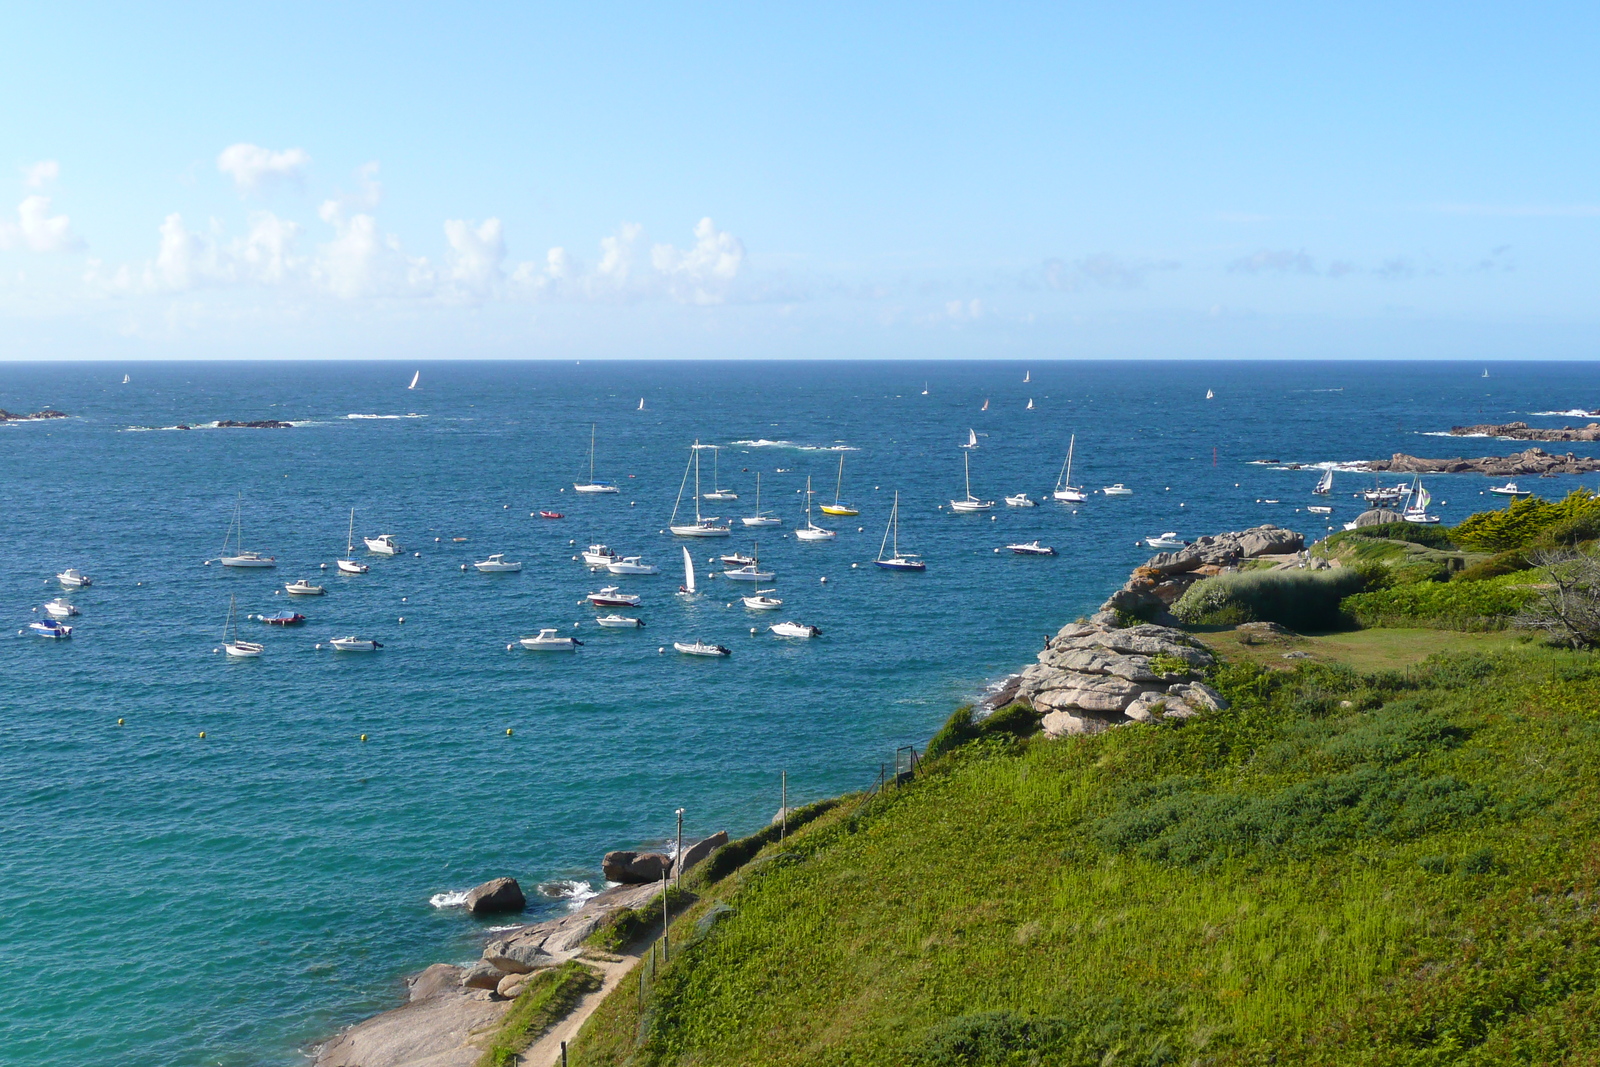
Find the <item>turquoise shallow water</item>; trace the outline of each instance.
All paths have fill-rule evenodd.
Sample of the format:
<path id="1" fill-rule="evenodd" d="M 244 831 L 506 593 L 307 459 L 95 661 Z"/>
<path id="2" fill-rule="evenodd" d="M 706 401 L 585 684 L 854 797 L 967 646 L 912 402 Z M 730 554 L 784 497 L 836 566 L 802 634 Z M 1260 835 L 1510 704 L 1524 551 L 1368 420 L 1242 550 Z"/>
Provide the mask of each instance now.
<path id="1" fill-rule="evenodd" d="M 798 801 L 868 785 L 898 745 L 923 743 L 953 707 L 1029 660 L 1046 633 L 1091 608 L 1147 554 L 1134 540 L 1169 529 L 1188 536 L 1267 521 L 1304 529 L 1315 473 L 1249 462 L 1498 453 L 1524 446 L 1421 436 L 1476 420 L 1572 421 L 1528 414 L 1600 404 L 1594 365 L 1481 366 L 1344 364 L 439 364 L 409 393 L 410 364 L 0 365 L 0 408 L 67 410 L 73 419 L 0 427 L 0 703 L 0 1062 L 261 1065 L 296 1064 L 314 1040 L 397 1000 L 399 975 L 435 961 L 471 957 L 483 927 L 429 899 L 502 873 L 535 883 L 590 882 L 605 849 L 663 840 L 682 805 L 689 833 L 751 830 L 776 810 L 781 769 Z M 765 507 L 798 524 L 806 474 L 831 495 L 840 448 L 859 519 L 821 519 L 840 539 L 810 546 L 765 530 L 760 557 L 776 569 L 784 610 L 766 619 L 726 606 L 738 591 L 718 579 L 692 604 L 676 599 L 678 543 L 663 530 L 694 439 L 721 445 L 721 481 L 743 499 L 705 509 L 748 515 L 759 469 Z M 970 426 L 982 436 L 972 459 L 975 492 L 1047 497 L 1073 431 L 1081 484 L 1128 483 L 1135 496 L 963 517 L 937 507 L 961 493 L 961 442 Z M 580 597 L 601 584 L 570 556 L 594 539 L 662 564 L 663 575 L 617 581 L 644 596 L 645 631 L 598 631 Z M 330 586 L 327 597 L 294 603 L 311 621 L 288 633 L 244 622 L 269 648 L 260 661 L 228 662 L 214 653 L 230 594 L 244 614 L 290 606 L 272 590 L 302 575 Z M 70 564 L 93 574 L 70 643 L 16 636 Z M 354 578 L 333 573 L 353 506 L 359 533 L 392 532 L 409 552 Z M 850 567 L 875 556 L 894 489 L 902 491 L 902 545 L 929 559 L 923 576 Z M 276 571 L 238 572 L 211 565 L 240 492 L 247 546 L 278 556 Z M 505 651 L 516 636 L 577 621 L 585 647 L 572 657 Z M 1447 522 L 1489 504 L 1483 478 L 1433 480 Z M 592 421 L 599 425 L 598 475 L 623 484 L 620 496 L 577 497 Z M 385 642 L 376 656 L 335 656 L 312 645 L 352 630 Z M 747 631 L 788 617 L 823 627 L 822 640 L 788 643 Z M 695 636 L 732 646 L 728 661 L 693 660 L 656 649 Z M 521 575 L 462 574 L 460 564 L 500 550 L 527 563 Z M 159 429 L 220 419 L 294 419 L 293 430 Z M 1036 536 L 1062 550 L 1056 559 L 1021 559 L 992 549 Z M 1340 521 L 1358 510 L 1348 493 L 1371 479 L 1342 474 L 1333 502 Z M 693 543 L 697 559 L 749 542 Z M 562 522 L 529 517 L 540 506 L 565 511 Z M 1554 493 L 1578 480 L 1532 483 Z"/>

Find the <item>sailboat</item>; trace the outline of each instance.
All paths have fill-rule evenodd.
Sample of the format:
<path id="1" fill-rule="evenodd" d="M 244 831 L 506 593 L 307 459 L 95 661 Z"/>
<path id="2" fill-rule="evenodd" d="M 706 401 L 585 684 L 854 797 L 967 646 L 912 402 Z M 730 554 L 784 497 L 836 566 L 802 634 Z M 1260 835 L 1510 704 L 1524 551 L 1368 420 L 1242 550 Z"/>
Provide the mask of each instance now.
<path id="1" fill-rule="evenodd" d="M 263 556 L 255 552 L 243 550 L 241 508 L 242 510 L 242 492 L 236 500 L 236 510 L 224 542 L 219 559 L 223 566 L 242 568 L 268 568 L 275 567 L 275 557 Z M 228 546 L 232 538 L 235 555 L 228 555 Z"/>
<path id="2" fill-rule="evenodd" d="M 815 525 L 811 517 L 811 507 L 813 492 L 811 488 L 811 480 L 808 475 L 806 493 L 806 522 L 805 526 L 796 530 L 796 538 L 803 541 L 824 541 L 836 538 L 836 532 Z"/>
<path id="3" fill-rule="evenodd" d="M 640 411 L 645 411 L 645 401 L 641 396 L 637 410 Z"/>
<path id="4" fill-rule="evenodd" d="M 1431 501 L 1431 494 L 1422 486 L 1419 474 L 1414 480 L 1407 503 L 1402 512 L 1405 522 L 1422 524 L 1434 524 L 1440 521 L 1439 517 L 1428 514 L 1427 508 Z"/>
<path id="5" fill-rule="evenodd" d="M 986 398 L 980 410 L 983 411 L 987 411 L 989 408 L 990 399 Z"/>
<path id="6" fill-rule="evenodd" d="M 842 472 L 845 455 L 841 453 L 839 463 L 835 501 L 831 504 L 822 504 L 819 509 L 826 515 L 837 516 L 852 516 L 859 515 L 859 511 L 841 499 L 842 483 Z"/>
<path id="7" fill-rule="evenodd" d="M 347 534 L 347 550 L 346 557 L 336 560 L 337 569 L 341 572 L 351 574 L 365 574 L 370 569 L 367 565 L 353 559 L 353 519 L 354 511 L 353 507 L 350 511 L 350 522 Z"/>
<path id="8" fill-rule="evenodd" d="M 238 639 L 235 618 L 235 598 L 230 595 L 230 606 L 222 636 L 222 646 L 228 656 L 243 658 L 259 657 L 264 650 L 264 644 Z M 229 639 L 230 628 L 233 633 L 233 641 Z"/>
<path id="9" fill-rule="evenodd" d="M 750 562 L 740 567 L 723 571 L 723 577 L 732 580 L 760 582 L 772 580 L 775 576 L 775 571 L 761 571 L 759 561 L 759 543 L 754 549 Z"/>
<path id="10" fill-rule="evenodd" d="M 742 524 L 747 527 L 764 527 L 782 525 L 782 519 L 777 516 L 763 514 L 760 507 L 760 492 L 761 476 L 759 471 L 756 476 L 756 515 L 741 518 Z"/>
<path id="11" fill-rule="evenodd" d="M 734 492 L 720 488 L 719 460 L 720 447 L 710 446 L 713 450 L 714 466 L 714 491 L 704 494 L 704 500 L 723 501 L 737 500 L 739 496 Z"/>
<path id="12" fill-rule="evenodd" d="M 1485 368 L 1481 377 L 1486 379 L 1490 377 L 1488 370 Z"/>
<path id="13" fill-rule="evenodd" d="M 1206 400 L 1214 399 L 1214 394 L 1212 390 L 1208 389 L 1206 393 Z"/>
<path id="14" fill-rule="evenodd" d="M 591 446 L 589 460 L 589 480 L 585 483 L 574 483 L 575 492 L 586 494 L 615 494 L 620 492 L 619 488 L 610 482 L 596 482 L 593 477 L 594 471 L 595 447 L 595 425 L 591 423 Z"/>
<path id="15" fill-rule="evenodd" d="M 128 375 L 125 374 L 121 384 L 129 384 L 130 379 Z"/>
<path id="16" fill-rule="evenodd" d="M 929 395 L 929 392 L 926 381 L 924 384 L 924 388 L 921 393 L 921 395 Z"/>
<path id="17" fill-rule="evenodd" d="M 1034 403 L 1032 398 L 1029 398 L 1026 406 L 1026 410 L 1034 410 Z"/>
<path id="18" fill-rule="evenodd" d="M 1087 496 L 1082 488 L 1071 485 L 1071 475 L 1075 446 L 1075 433 L 1069 440 L 1069 451 L 1061 471 L 1058 475 L 1058 482 L 1052 495 L 1058 501 L 1078 503 L 1086 502 Z"/>
<path id="19" fill-rule="evenodd" d="M 692 559 L 687 546 L 682 546 L 685 577 L 685 581 L 678 591 L 680 595 L 692 596 L 696 594 L 695 574 Z"/>
<path id="20" fill-rule="evenodd" d="M 974 430 L 969 428 L 969 437 L 967 443 L 960 447 L 969 449 L 974 449 L 979 447 L 977 437 Z"/>
<path id="21" fill-rule="evenodd" d="M 880 568 L 901 571 L 925 571 L 926 564 L 915 554 L 908 553 L 902 554 L 898 549 L 898 491 L 896 491 L 894 503 L 878 557 L 874 562 Z M 884 551 L 886 546 L 891 546 L 891 554 L 886 557 Z"/>
<path id="22" fill-rule="evenodd" d="M 964 454 L 964 463 L 966 475 L 966 497 L 961 500 L 953 500 L 949 503 L 953 511 L 964 513 L 969 513 L 990 510 L 995 503 L 991 500 L 981 500 L 972 494 L 970 488 L 970 452 Z"/>
<path id="23" fill-rule="evenodd" d="M 413 378 L 408 386 L 408 390 L 413 390 L 416 388 L 420 378 L 420 369 L 414 373 Z"/>
<path id="24" fill-rule="evenodd" d="M 702 517 L 700 510 L 700 488 L 699 457 L 701 446 L 697 440 L 691 448 L 691 457 L 689 465 L 693 467 L 695 478 L 694 498 L 695 504 L 695 520 L 693 524 L 676 524 L 676 517 L 687 482 L 689 471 L 687 466 L 674 509 L 669 522 L 669 529 L 674 535 L 686 537 L 725 537 L 731 534 L 731 527 L 717 525 L 715 519 Z"/>
<path id="25" fill-rule="evenodd" d="M 1031 383 L 1031 371 L 1025 371 L 1024 384 Z"/>
<path id="26" fill-rule="evenodd" d="M 1325 471 L 1312 492 L 1316 495 L 1329 495 L 1333 484 L 1333 470 L 1330 468 Z"/>

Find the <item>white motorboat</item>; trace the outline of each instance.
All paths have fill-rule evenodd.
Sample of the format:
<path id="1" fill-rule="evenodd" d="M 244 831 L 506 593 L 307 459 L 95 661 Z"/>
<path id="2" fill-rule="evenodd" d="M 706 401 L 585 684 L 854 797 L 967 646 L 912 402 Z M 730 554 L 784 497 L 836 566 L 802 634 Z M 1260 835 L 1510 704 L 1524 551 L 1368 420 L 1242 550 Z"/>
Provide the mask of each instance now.
<path id="1" fill-rule="evenodd" d="M 80 614 L 79 610 L 63 598 L 59 597 L 45 603 L 42 608 L 50 617 L 58 619 L 71 617 Z"/>
<path id="2" fill-rule="evenodd" d="M 754 556 L 747 556 L 738 552 L 734 552 L 715 557 L 723 563 L 732 566 L 746 566 L 756 561 Z"/>
<path id="3" fill-rule="evenodd" d="M 1147 537 L 1145 541 L 1146 547 L 1166 550 L 1186 548 L 1187 543 L 1179 538 L 1176 532 L 1168 531 L 1156 537 Z"/>
<path id="4" fill-rule="evenodd" d="M 482 573 L 520 572 L 523 564 L 519 561 L 507 561 L 503 553 L 497 553 L 489 556 L 486 560 L 474 562 L 473 567 Z"/>
<path id="5" fill-rule="evenodd" d="M 56 575 L 57 580 L 62 586 L 70 588 L 80 588 L 92 586 L 92 578 L 74 568 L 69 568 Z"/>
<path id="6" fill-rule="evenodd" d="M 714 501 L 733 501 L 738 499 L 737 493 L 720 488 L 719 461 L 720 447 L 714 446 L 707 446 L 712 448 L 714 464 L 713 491 L 704 494 L 702 499 Z"/>
<path id="7" fill-rule="evenodd" d="M 1032 507 L 1037 506 L 1037 502 L 1034 501 L 1024 493 L 1004 497 L 1004 501 L 1007 506 L 1016 507 Z"/>
<path id="8" fill-rule="evenodd" d="M 591 444 L 589 460 L 589 477 L 587 482 L 582 483 L 574 482 L 575 491 L 582 494 L 615 494 L 620 492 L 619 487 L 609 482 L 597 482 L 594 478 L 595 444 L 595 425 L 591 423 Z"/>
<path id="9" fill-rule="evenodd" d="M 1052 547 L 1043 545 L 1037 540 L 1027 543 L 1018 543 L 1006 545 L 1007 549 L 1016 554 L 1023 555 L 1046 556 L 1055 556 L 1058 552 Z"/>
<path id="10" fill-rule="evenodd" d="M 714 518 L 702 517 L 700 510 L 700 481 L 699 454 L 702 447 L 697 440 L 691 448 L 691 458 L 686 470 L 668 527 L 673 535 L 685 537 L 725 537 L 731 535 L 731 526 L 718 525 Z M 689 475 L 689 467 L 693 468 L 695 483 L 694 493 L 695 509 L 695 521 L 691 523 L 677 524 L 676 518 Z"/>
<path id="11" fill-rule="evenodd" d="M 218 559 L 223 566 L 238 568 L 275 568 L 275 558 L 261 555 L 256 552 L 243 550 L 241 509 L 242 505 L 242 492 L 236 500 L 236 509 Z M 230 556 L 228 548 L 231 539 L 234 546 L 234 554 Z"/>
<path id="12" fill-rule="evenodd" d="M 845 456 L 841 451 L 836 486 L 835 501 L 831 504 L 820 504 L 820 509 L 825 515 L 834 516 L 858 516 L 860 511 L 842 500 L 842 474 Z"/>
<path id="13" fill-rule="evenodd" d="M 960 447 L 970 449 L 975 449 L 979 447 L 977 436 L 974 429 L 969 428 L 969 434 L 968 441 Z M 985 403 L 985 410 L 987 405 L 987 400 Z"/>
<path id="14" fill-rule="evenodd" d="M 617 614 L 611 614 L 597 617 L 594 621 L 598 625 L 605 628 L 643 628 L 645 624 L 641 619 Z"/>
<path id="15" fill-rule="evenodd" d="M 32 622 L 28 625 L 28 630 L 38 636 L 54 639 L 66 639 L 72 637 L 73 627 L 65 625 L 54 619 L 45 619 Z"/>
<path id="16" fill-rule="evenodd" d="M 290 595 L 325 595 L 325 588 L 320 585 L 315 585 L 304 579 L 300 579 L 285 586 L 285 592 Z"/>
<path id="17" fill-rule="evenodd" d="M 541 628 L 536 636 L 521 638 L 519 643 L 526 649 L 533 651 L 573 651 L 583 643 L 572 636 L 561 636 L 556 628 Z"/>
<path id="18" fill-rule="evenodd" d="M 588 594 L 586 598 L 592 604 L 596 606 L 615 606 L 636 607 L 641 603 L 641 596 L 622 592 L 618 586 L 607 586 L 598 591 Z"/>
<path id="19" fill-rule="evenodd" d="M 374 640 L 361 638 L 356 636 L 343 637 L 330 639 L 329 644 L 334 651 L 349 652 L 371 652 L 381 649 L 384 645 Z"/>
<path id="20" fill-rule="evenodd" d="M 1124 486 L 1123 483 L 1116 483 L 1110 486 L 1103 487 L 1101 491 L 1103 495 L 1110 496 L 1127 496 L 1133 494 L 1133 490 Z"/>
<path id="21" fill-rule="evenodd" d="M 369 552 L 382 555 L 399 555 L 404 551 L 390 534 L 382 534 L 375 538 L 364 538 L 364 544 Z"/>
<path id="22" fill-rule="evenodd" d="M 659 569 L 656 565 L 643 564 L 641 556 L 631 556 L 617 559 L 608 564 L 606 568 L 610 574 L 623 575 L 651 575 L 659 573 Z"/>
<path id="23" fill-rule="evenodd" d="M 811 513 L 813 492 L 811 488 L 811 480 L 809 475 L 807 479 L 806 498 L 806 522 L 804 526 L 797 529 L 795 535 L 798 540 L 809 542 L 827 541 L 835 539 L 837 535 L 835 531 L 829 530 L 816 525 L 812 520 Z"/>
<path id="24" fill-rule="evenodd" d="M 1328 467 L 1323 473 L 1317 484 L 1312 491 L 1314 495 L 1329 495 L 1333 485 L 1333 469 Z"/>
<path id="25" fill-rule="evenodd" d="M 582 554 L 584 562 L 591 567 L 599 568 L 608 566 L 620 558 L 604 544 L 591 544 Z"/>
<path id="26" fill-rule="evenodd" d="M 1436 524 L 1440 522 L 1440 517 L 1428 513 L 1427 509 L 1431 501 L 1431 493 L 1422 485 L 1419 474 L 1414 479 L 1410 495 L 1402 512 L 1403 521 L 1420 524 Z"/>
<path id="27" fill-rule="evenodd" d="M 228 656 L 239 658 L 258 658 L 265 650 L 264 644 L 239 639 L 236 631 L 235 610 L 235 598 L 230 595 L 230 606 L 222 637 L 222 648 Z M 232 638 L 230 641 L 230 628 L 232 632 Z"/>
<path id="28" fill-rule="evenodd" d="M 1331 506 L 1308 506 L 1306 510 L 1310 513 L 1316 514 L 1327 515 L 1331 514 L 1332 510 Z"/>
<path id="29" fill-rule="evenodd" d="M 896 490 L 891 514 L 880 548 L 879 556 L 874 562 L 879 568 L 900 571 L 922 572 L 926 570 L 926 564 L 915 554 L 902 554 L 898 549 L 898 490 Z M 885 547 L 890 548 L 890 554 L 885 556 Z"/>
<path id="30" fill-rule="evenodd" d="M 742 597 L 742 602 L 746 608 L 759 611 L 772 610 L 781 607 L 783 603 L 782 599 L 766 596 L 765 594 L 777 591 L 773 589 L 756 590 L 755 595 Z"/>
<path id="31" fill-rule="evenodd" d="M 349 525 L 347 531 L 347 550 L 346 557 L 336 560 L 336 566 L 339 572 L 350 574 L 364 574 L 369 572 L 369 566 L 353 559 L 353 521 L 354 511 L 353 507 L 350 511 Z"/>
<path id="32" fill-rule="evenodd" d="M 1082 503 L 1087 501 L 1087 495 L 1082 488 L 1072 485 L 1072 470 L 1075 448 L 1075 433 L 1069 438 L 1069 450 L 1061 471 L 1058 475 L 1058 481 L 1052 495 L 1055 500 L 1063 502 Z"/>
<path id="33" fill-rule="evenodd" d="M 782 525 L 782 518 L 765 514 L 761 511 L 760 502 L 761 475 L 757 472 L 756 479 L 756 515 L 742 518 L 741 523 L 747 527 L 765 527 Z"/>
<path id="34" fill-rule="evenodd" d="M 723 571 L 723 577 L 730 580 L 740 581 L 761 582 L 773 580 L 776 572 L 761 570 L 759 562 L 759 547 L 757 544 L 754 555 L 743 566 Z"/>
<path id="35" fill-rule="evenodd" d="M 1492 486 L 1488 489 L 1488 493 L 1514 497 L 1531 496 L 1532 490 L 1521 489 L 1515 481 L 1509 481 L 1503 486 Z"/>
<path id="36" fill-rule="evenodd" d="M 686 642 L 674 642 L 674 649 L 683 654 L 708 657 L 726 657 L 731 655 L 731 650 L 721 645 L 709 644 L 698 640 L 692 643 Z"/>
<path id="37" fill-rule="evenodd" d="M 809 638 L 821 636 L 822 632 L 819 627 L 789 621 L 768 626 L 769 631 L 778 637 L 801 638 Z"/>
<path id="38" fill-rule="evenodd" d="M 966 495 L 964 499 L 958 500 L 951 500 L 950 505 L 953 511 L 960 513 L 971 513 L 991 510 L 994 504 L 993 500 L 983 500 L 973 495 L 970 488 L 970 452 L 963 454 L 966 480 Z"/>
<path id="39" fill-rule="evenodd" d="M 680 586 L 679 595 L 692 596 L 696 594 L 696 579 L 691 556 L 686 546 L 682 546 L 682 551 L 685 577 L 684 584 Z"/>

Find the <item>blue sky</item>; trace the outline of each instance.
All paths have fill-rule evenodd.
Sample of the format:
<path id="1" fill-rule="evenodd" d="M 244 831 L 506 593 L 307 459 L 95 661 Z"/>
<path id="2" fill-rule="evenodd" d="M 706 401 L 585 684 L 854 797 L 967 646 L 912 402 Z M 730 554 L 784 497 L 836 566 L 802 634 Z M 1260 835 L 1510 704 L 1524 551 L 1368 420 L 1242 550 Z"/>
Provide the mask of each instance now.
<path id="1" fill-rule="evenodd" d="M 0 95 L 0 358 L 182 358 L 1029 357 L 1593 358 L 1600 330 L 1597 11 L 1591 6 L 1295 5 L 435 5 L 64 5 L 12 6 Z"/>

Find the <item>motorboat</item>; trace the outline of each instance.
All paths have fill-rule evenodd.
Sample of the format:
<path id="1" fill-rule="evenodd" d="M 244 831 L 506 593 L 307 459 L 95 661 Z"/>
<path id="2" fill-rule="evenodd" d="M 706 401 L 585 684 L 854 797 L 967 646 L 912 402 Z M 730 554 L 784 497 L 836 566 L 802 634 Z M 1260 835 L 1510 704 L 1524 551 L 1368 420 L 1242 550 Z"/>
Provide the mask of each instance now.
<path id="1" fill-rule="evenodd" d="M 1306 509 L 1309 513 L 1325 515 L 1330 515 L 1333 509 L 1329 506 L 1308 506 Z"/>
<path id="2" fill-rule="evenodd" d="M 404 551 L 390 534 L 382 534 L 375 538 L 364 538 L 365 545 L 369 552 L 382 555 L 399 555 Z"/>
<path id="3" fill-rule="evenodd" d="M 703 499 L 714 501 L 733 501 L 738 499 L 737 493 L 720 488 L 719 465 L 720 447 L 710 446 L 713 451 L 714 466 L 713 491 L 704 494 Z"/>
<path id="4" fill-rule="evenodd" d="M 342 637 L 330 639 L 329 644 L 334 651 L 349 652 L 372 652 L 385 647 L 377 641 L 353 636 Z"/>
<path id="5" fill-rule="evenodd" d="M 645 624 L 642 619 L 614 614 L 597 617 L 594 621 L 598 625 L 605 628 L 643 628 Z"/>
<path id="6" fill-rule="evenodd" d="M 1359 494 L 1369 504 L 1375 506 L 1392 505 L 1399 504 L 1403 498 L 1409 495 L 1409 487 L 1403 484 L 1387 487 L 1375 485 L 1374 489 Z"/>
<path id="7" fill-rule="evenodd" d="M 573 651 L 584 643 L 571 636 L 560 636 L 556 628 L 541 628 L 537 636 L 521 638 L 519 643 L 526 649 L 533 651 Z"/>
<path id="8" fill-rule="evenodd" d="M 27 628 L 35 635 L 53 639 L 64 639 L 72 637 L 73 627 L 63 624 L 53 618 L 31 622 Z"/>
<path id="9" fill-rule="evenodd" d="M 1007 549 L 1017 555 L 1052 556 L 1058 555 L 1053 547 L 1043 545 L 1037 540 L 1027 543 L 1018 543 L 1006 545 Z"/>
<path id="10" fill-rule="evenodd" d="M 595 442 L 595 425 L 591 423 L 591 444 L 589 460 L 589 480 L 583 483 L 575 482 L 574 487 L 576 492 L 584 494 L 615 494 L 620 492 L 619 487 L 609 482 L 599 481 L 594 480 Z"/>
<path id="11" fill-rule="evenodd" d="M 716 557 L 723 563 L 732 566 L 746 566 L 756 562 L 755 556 L 748 556 L 738 552 L 733 552 Z"/>
<path id="12" fill-rule="evenodd" d="M 92 586 L 92 578 L 74 568 L 69 568 L 56 575 L 57 580 L 62 586 L 70 588 L 80 588 Z"/>
<path id="13" fill-rule="evenodd" d="M 1187 543 L 1179 538 L 1177 533 L 1168 531 L 1156 537 L 1147 537 L 1145 541 L 1146 547 L 1167 550 L 1185 548 Z"/>
<path id="14" fill-rule="evenodd" d="M 366 574 L 369 570 L 369 566 L 353 559 L 353 526 L 354 508 L 350 512 L 349 525 L 347 531 L 347 548 L 346 557 L 336 560 L 337 570 L 342 573 L 353 574 Z"/>
<path id="15" fill-rule="evenodd" d="M 566 518 L 563 512 L 547 510 L 539 510 L 537 513 L 540 518 L 553 520 Z"/>
<path id="16" fill-rule="evenodd" d="M 1488 489 L 1488 493 L 1514 497 L 1528 496 L 1532 494 L 1531 490 L 1521 489 L 1515 481 L 1508 481 L 1504 486 L 1492 486 Z"/>
<path id="17" fill-rule="evenodd" d="M 1087 495 L 1082 488 L 1072 485 L 1072 471 L 1075 449 L 1075 433 L 1069 439 L 1069 450 L 1058 478 L 1058 482 L 1052 494 L 1053 499 L 1061 502 L 1082 503 L 1087 501 Z"/>
<path id="18" fill-rule="evenodd" d="M 606 567 L 620 558 L 604 544 L 591 544 L 582 554 L 584 562 L 591 567 Z"/>
<path id="19" fill-rule="evenodd" d="M 756 590 L 755 595 L 742 597 L 742 602 L 746 608 L 759 611 L 772 610 L 781 607 L 783 603 L 782 599 L 766 596 L 765 594 L 777 591 L 773 589 Z"/>
<path id="20" fill-rule="evenodd" d="M 1133 490 L 1127 487 L 1122 483 L 1116 483 L 1110 486 L 1103 487 L 1101 491 L 1104 496 L 1126 496 L 1133 495 Z"/>
<path id="21" fill-rule="evenodd" d="M 257 616 L 258 621 L 270 625 L 287 626 L 303 624 L 306 620 L 305 616 L 295 612 L 281 611 L 273 616 L 261 615 Z"/>
<path id="22" fill-rule="evenodd" d="M 1037 506 L 1037 503 L 1027 496 L 1026 492 L 1018 494 L 1004 497 L 1004 501 L 1007 506 L 1016 507 L 1032 507 Z"/>
<path id="23" fill-rule="evenodd" d="M 768 627 L 769 631 L 778 637 L 801 638 L 809 638 L 821 636 L 822 632 L 819 627 L 791 622 L 782 622 Z"/>
<path id="24" fill-rule="evenodd" d="M 323 586 L 310 583 L 308 579 L 301 579 L 285 585 L 285 592 L 290 595 L 310 595 L 317 596 L 324 595 L 326 590 Z"/>
<path id="25" fill-rule="evenodd" d="M 668 527 L 673 535 L 685 537 L 725 537 L 731 535 L 731 526 L 719 525 L 714 517 L 702 517 L 700 510 L 700 474 L 699 455 L 702 447 L 697 440 L 691 448 L 691 458 L 686 470 Z M 693 523 L 677 524 L 676 518 L 687 483 L 690 466 L 693 470 L 695 482 L 694 494 L 695 508 L 695 518 Z"/>
<path id="26" fill-rule="evenodd" d="M 63 598 L 59 597 L 45 603 L 42 607 L 49 617 L 57 619 L 66 618 L 80 614 L 77 608 Z"/>
<path id="27" fill-rule="evenodd" d="M 483 573 L 508 572 L 520 572 L 523 564 L 519 561 L 507 561 L 502 553 L 497 553 L 489 556 L 486 560 L 473 563 L 474 568 Z"/>
<path id="28" fill-rule="evenodd" d="M 927 565 L 915 554 L 901 553 L 898 548 L 898 490 L 896 490 L 890 518 L 886 526 L 885 534 L 880 546 L 879 557 L 874 561 L 875 565 L 883 569 L 918 572 L 925 571 Z M 890 548 L 890 555 L 885 555 L 885 548 Z"/>
<path id="29" fill-rule="evenodd" d="M 236 500 L 236 508 L 234 517 L 225 536 L 224 544 L 218 558 L 223 567 L 243 568 L 271 568 L 276 566 L 275 557 L 261 555 L 254 551 L 243 550 L 242 523 L 242 493 Z M 234 551 L 230 556 L 229 549 L 230 539 L 233 545 Z"/>
<path id="30" fill-rule="evenodd" d="M 971 513 L 991 510 L 994 504 L 993 500 L 983 500 L 974 496 L 971 492 L 970 485 L 970 452 L 964 454 L 964 464 L 966 475 L 966 495 L 964 499 L 958 500 L 951 500 L 950 505 L 953 511 L 960 513 Z"/>
<path id="31" fill-rule="evenodd" d="M 756 478 L 756 515 L 742 518 L 741 523 L 747 527 L 765 527 L 781 525 L 783 520 L 779 517 L 765 514 L 761 511 L 760 504 L 761 476 L 758 472 Z"/>
<path id="32" fill-rule="evenodd" d="M 238 637 L 235 618 L 235 598 L 230 595 L 230 608 L 226 619 L 222 637 L 222 648 L 228 656 L 238 658 L 258 658 L 265 650 L 265 646 L 261 643 L 243 640 Z M 230 630 L 232 630 L 232 636 L 230 640 Z"/>
<path id="33" fill-rule="evenodd" d="M 606 607 L 615 606 L 636 607 L 641 603 L 641 596 L 622 592 L 618 586 L 607 586 L 596 592 L 589 593 L 586 598 L 592 605 Z"/>
<path id="34" fill-rule="evenodd" d="M 760 570 L 759 559 L 740 567 L 723 571 L 723 577 L 728 580 L 759 582 L 774 580 L 775 572 Z"/>
<path id="35" fill-rule="evenodd" d="M 811 514 L 813 491 L 811 487 L 811 480 L 809 475 L 807 479 L 806 498 L 806 522 L 804 526 L 796 530 L 795 535 L 798 540 L 809 542 L 816 542 L 832 540 L 836 538 L 836 532 L 818 526 L 812 521 Z"/>
<path id="36" fill-rule="evenodd" d="M 825 515 L 836 516 L 858 516 L 860 511 L 841 499 L 842 485 L 842 473 L 845 456 L 841 452 L 839 463 L 835 500 L 832 504 L 820 504 L 820 509 Z"/>
<path id="37" fill-rule="evenodd" d="M 659 573 L 659 569 L 656 565 L 643 564 L 641 556 L 629 556 L 615 560 L 606 566 L 609 573 L 619 575 L 651 575 Z"/>
<path id="38" fill-rule="evenodd" d="M 731 650 L 722 645 L 709 644 L 698 640 L 692 643 L 680 642 L 674 642 L 675 651 L 688 655 L 708 657 L 726 657 L 731 655 Z"/>

